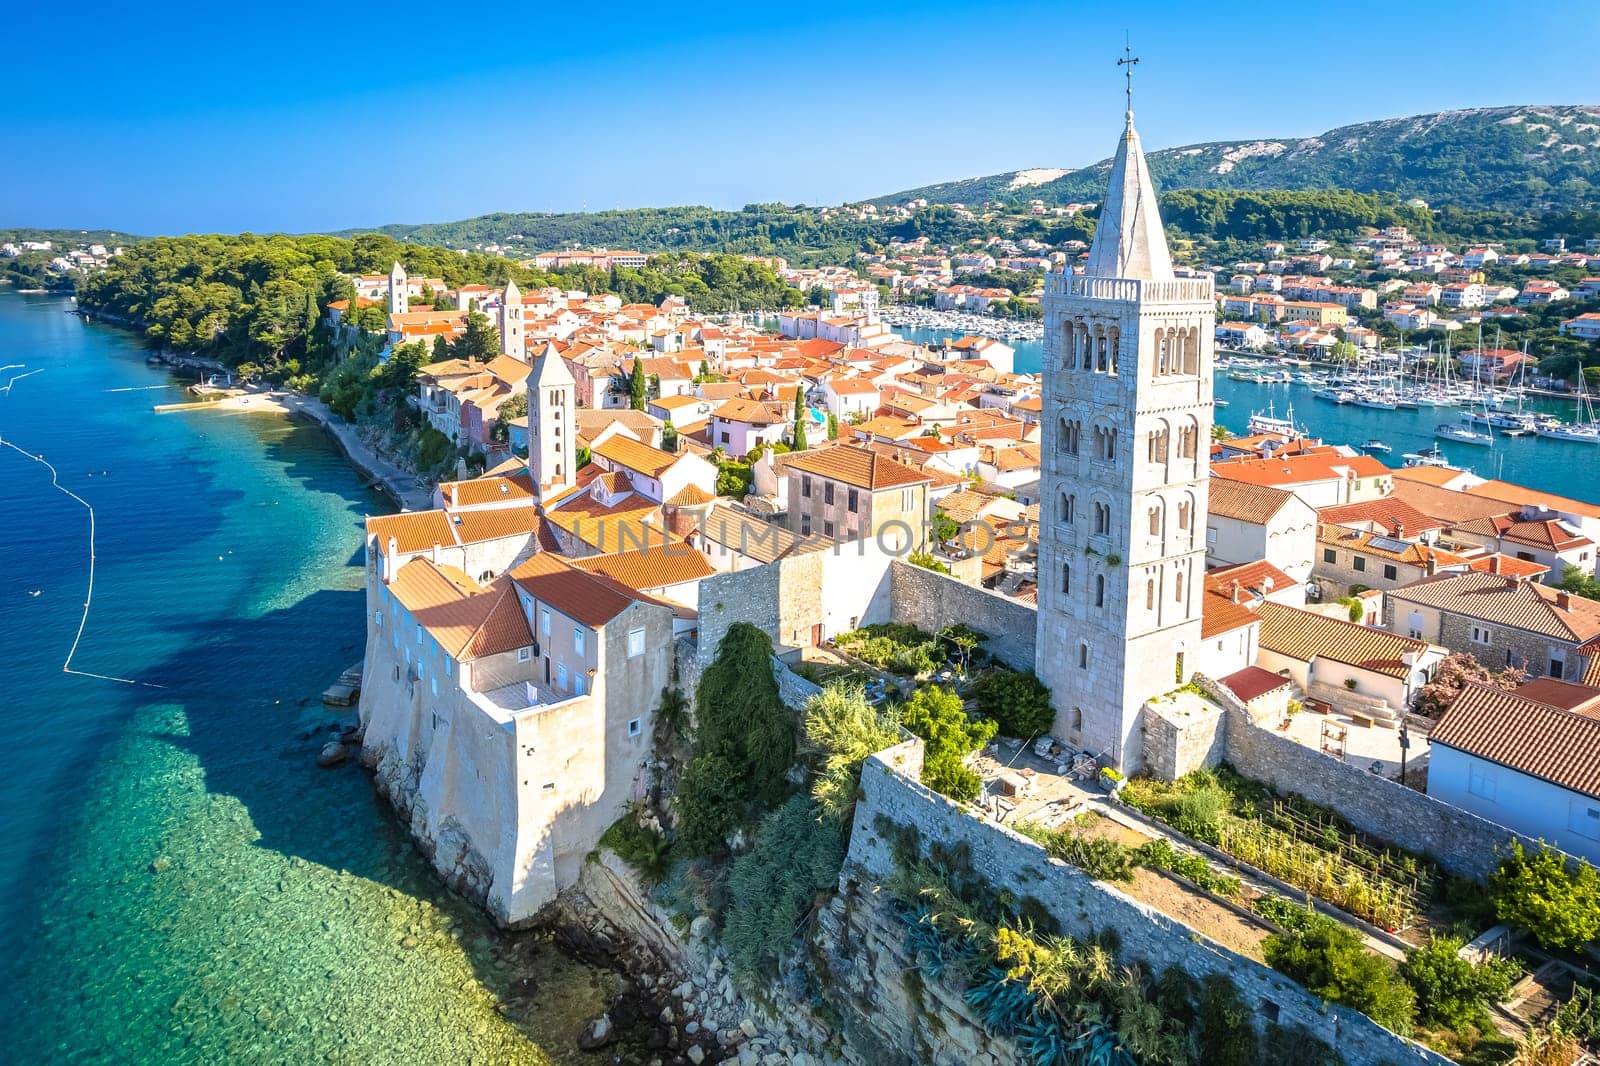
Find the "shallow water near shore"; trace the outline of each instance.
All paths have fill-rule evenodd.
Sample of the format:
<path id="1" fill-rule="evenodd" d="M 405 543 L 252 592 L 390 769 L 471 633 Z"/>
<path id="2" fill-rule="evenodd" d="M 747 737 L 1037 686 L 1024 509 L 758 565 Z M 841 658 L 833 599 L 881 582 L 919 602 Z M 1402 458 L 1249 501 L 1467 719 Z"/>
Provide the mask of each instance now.
<path id="1" fill-rule="evenodd" d="M 573 1045 L 581 1025 L 604 1006 L 615 978 L 566 958 L 538 936 L 501 937 L 473 909 L 444 891 L 359 768 L 317 769 L 313 759 L 339 716 L 321 706 L 320 690 L 362 654 L 361 519 L 391 508 L 359 480 L 321 430 L 275 416 L 202 412 L 154 416 L 151 405 L 179 397 L 130 334 L 81 322 L 62 298 L 0 294 L 0 363 L 41 370 L 0 395 L 0 437 L 55 464 L 63 484 L 95 507 L 97 564 L 91 613 L 73 667 L 147 683 L 135 686 L 61 671 L 81 616 L 89 567 L 88 512 L 52 487 L 46 468 L 0 447 L 0 492 L 12 541 L 0 566 L 0 628 L 10 668 L 0 690 L 0 721 L 10 741 L 0 784 L 0 980 L 0 1045 L 11 1062 L 159 1062 L 562 1063 L 588 1060 Z"/>

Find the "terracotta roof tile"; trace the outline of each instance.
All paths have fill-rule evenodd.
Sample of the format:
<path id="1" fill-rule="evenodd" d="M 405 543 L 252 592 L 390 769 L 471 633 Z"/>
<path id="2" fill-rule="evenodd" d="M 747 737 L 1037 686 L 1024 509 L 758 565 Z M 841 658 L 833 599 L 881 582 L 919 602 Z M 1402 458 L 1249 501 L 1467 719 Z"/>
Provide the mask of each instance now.
<path id="1" fill-rule="evenodd" d="M 604 574 L 633 589 L 648 589 L 700 580 L 716 572 L 704 555 L 686 543 L 679 542 L 671 545 L 575 559 L 571 565 L 588 572 Z"/>
<path id="2" fill-rule="evenodd" d="M 623 436 L 616 435 L 594 446 L 592 455 L 604 458 L 631 471 L 642 473 L 651 478 L 657 478 L 677 461 L 677 456 Z"/>
<path id="3" fill-rule="evenodd" d="M 1471 571 L 1423 580 L 1388 593 L 1397 602 L 1417 603 L 1489 623 L 1508 626 L 1580 644 L 1600 635 L 1600 603 L 1563 592 L 1535 582 L 1499 574 Z"/>
<path id="4" fill-rule="evenodd" d="M 1277 514 L 1293 497 L 1293 492 L 1262 485 L 1255 485 L 1226 478 L 1213 478 L 1209 486 L 1208 513 L 1253 524 L 1263 524 Z"/>
<path id="5" fill-rule="evenodd" d="M 1412 669 L 1404 660 L 1405 654 L 1426 652 L 1430 644 L 1355 623 L 1268 601 L 1259 606 L 1257 613 L 1261 620 L 1260 647 L 1304 662 L 1324 658 L 1395 677 L 1405 678 Z"/>
<path id="6" fill-rule="evenodd" d="M 851 446 L 840 446 L 790 455 L 788 467 L 874 491 L 882 489 L 928 483 L 933 480 L 931 476 L 870 450 Z"/>
<path id="7" fill-rule="evenodd" d="M 1220 679 L 1220 683 L 1234 693 L 1241 701 L 1248 703 L 1260 696 L 1291 684 L 1291 679 L 1255 666 L 1248 666 L 1241 670 Z"/>
<path id="8" fill-rule="evenodd" d="M 1478 683 L 1469 683 L 1430 733 L 1430 743 L 1445 745 L 1589 796 L 1600 798 L 1600 759 L 1593 754 L 1600 749 L 1600 718 L 1590 713 L 1564 710 L 1514 692 Z"/>

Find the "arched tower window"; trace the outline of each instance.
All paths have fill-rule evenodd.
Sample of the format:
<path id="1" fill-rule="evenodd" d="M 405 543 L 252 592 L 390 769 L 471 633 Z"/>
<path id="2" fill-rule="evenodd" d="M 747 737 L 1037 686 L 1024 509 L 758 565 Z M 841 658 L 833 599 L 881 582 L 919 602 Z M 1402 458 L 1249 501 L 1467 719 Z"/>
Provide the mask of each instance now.
<path id="1" fill-rule="evenodd" d="M 1113 375 L 1117 374 L 1120 357 L 1120 329 L 1114 326 L 1109 329 L 1110 345 L 1110 358 L 1108 372 Z"/>
<path id="2" fill-rule="evenodd" d="M 1095 588 L 1095 607 L 1103 607 L 1105 599 L 1105 579 L 1104 575 L 1096 575 Z"/>
<path id="3" fill-rule="evenodd" d="M 1155 607 L 1155 582 L 1153 578 L 1147 579 L 1146 596 L 1146 606 L 1147 610 L 1153 610 Z"/>
<path id="4" fill-rule="evenodd" d="M 1197 327 L 1192 327 L 1186 332 L 1184 348 L 1183 374 L 1191 375 L 1197 375 L 1199 371 L 1199 352 L 1200 342 L 1199 331 Z"/>
<path id="5" fill-rule="evenodd" d="M 1079 348 L 1081 356 L 1081 369 L 1088 371 L 1093 369 L 1093 340 L 1089 327 L 1085 324 L 1079 324 Z"/>
<path id="6" fill-rule="evenodd" d="M 1071 568 L 1069 563 L 1063 563 L 1061 569 L 1061 592 L 1065 594 L 1070 592 L 1071 574 Z"/>
<path id="7" fill-rule="evenodd" d="M 1072 525 L 1075 520 L 1075 496 L 1064 492 L 1060 494 L 1059 507 L 1059 519 L 1063 524 Z"/>
<path id="8" fill-rule="evenodd" d="M 1064 454 L 1078 456 L 1080 447 L 1081 424 L 1075 420 L 1071 420 L 1061 417 L 1058 423 L 1058 448 Z"/>

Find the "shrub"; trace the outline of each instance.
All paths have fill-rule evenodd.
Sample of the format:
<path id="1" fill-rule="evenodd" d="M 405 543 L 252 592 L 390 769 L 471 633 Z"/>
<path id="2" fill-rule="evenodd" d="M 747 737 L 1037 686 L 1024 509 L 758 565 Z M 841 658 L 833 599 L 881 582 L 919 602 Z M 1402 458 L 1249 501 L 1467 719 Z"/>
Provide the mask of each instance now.
<path id="1" fill-rule="evenodd" d="M 1053 726 L 1054 714 L 1049 691 L 1032 671 L 1021 672 L 997 667 L 981 675 L 974 684 L 972 692 L 981 713 L 995 720 L 1001 734 L 1026 740 L 1048 733 Z"/>
<path id="2" fill-rule="evenodd" d="M 858 796 L 861 765 L 868 756 L 898 742 L 897 721 L 893 713 L 869 705 L 860 684 L 835 682 L 808 700 L 803 721 L 805 746 L 817 764 L 811 794 L 824 814 L 841 822 L 848 821 Z"/>
<path id="3" fill-rule="evenodd" d="M 1416 993 L 1418 1021 L 1423 1025 L 1454 1030 L 1473 1024 L 1485 1029 L 1489 1025 L 1486 1006 L 1503 1000 L 1520 971 L 1517 964 L 1505 959 L 1493 958 L 1476 965 L 1458 954 L 1464 941 L 1449 937 L 1431 937 L 1426 945 L 1408 952 L 1398 971 Z"/>
<path id="4" fill-rule="evenodd" d="M 1387 961 L 1367 951 L 1358 932 L 1321 914 L 1310 915 L 1301 930 L 1269 936 L 1262 944 L 1264 958 L 1272 966 L 1324 998 L 1357 1009 L 1393 1031 L 1403 1035 L 1409 1032 L 1415 1012 L 1415 993 Z"/>
<path id="5" fill-rule="evenodd" d="M 1199 1046 L 1199 1061 L 1209 1066 L 1251 1066 L 1258 1061 L 1258 1039 L 1252 1021 L 1250 1008 L 1241 1000 L 1233 983 L 1224 975 L 1212 974 L 1202 982 L 1199 1000 L 1197 1041 Z"/>
<path id="6" fill-rule="evenodd" d="M 792 940 L 797 927 L 811 909 L 819 893 L 836 886 L 843 859 L 842 824 L 824 815 L 806 796 L 795 796 L 762 819 L 751 850 L 735 860 L 728 880 L 729 901 L 722 938 L 728 950 L 736 973 L 747 980 L 770 971 Z"/>
<path id="7" fill-rule="evenodd" d="M 1015 830 L 1040 844 L 1053 857 L 1069 863 L 1098 879 L 1110 881 L 1127 881 L 1132 879 L 1136 854 L 1135 850 L 1109 838 L 1089 836 L 1072 827 L 1052 829 L 1032 821 L 1023 821 L 1012 826 Z"/>
<path id="8" fill-rule="evenodd" d="M 730 835 L 744 824 L 749 814 L 749 783 L 743 768 L 725 753 L 710 752 L 695 756 L 685 769 L 673 800 L 679 815 L 679 843 L 692 854 L 703 854 L 722 847 Z"/>
<path id="9" fill-rule="evenodd" d="M 1230 797 L 1226 790 L 1216 784 L 1204 784 L 1171 798 L 1162 804 L 1161 817 L 1179 831 L 1197 839 L 1215 845 L 1221 842 L 1221 819 L 1229 811 Z"/>
<path id="10" fill-rule="evenodd" d="M 1585 861 L 1570 866 L 1563 853 L 1543 845 L 1535 852 L 1528 853 L 1518 841 L 1512 840 L 1509 851 L 1489 880 L 1489 890 L 1500 919 L 1531 935 L 1546 948 L 1579 948 L 1600 937 L 1600 874 Z"/>
<path id="11" fill-rule="evenodd" d="M 901 725 L 925 741 L 923 783 L 951 798 L 966 802 L 976 798 L 981 788 L 981 779 L 962 764 L 964 757 L 986 744 L 996 731 L 997 725 L 991 720 L 972 718 L 966 714 L 961 698 L 951 689 L 932 685 L 919 688 L 901 710 Z"/>
<path id="12" fill-rule="evenodd" d="M 641 823 L 638 809 L 632 804 L 620 819 L 606 830 L 598 843 L 610 849 L 642 875 L 649 883 L 659 881 L 669 865 L 668 842 L 663 834 Z"/>

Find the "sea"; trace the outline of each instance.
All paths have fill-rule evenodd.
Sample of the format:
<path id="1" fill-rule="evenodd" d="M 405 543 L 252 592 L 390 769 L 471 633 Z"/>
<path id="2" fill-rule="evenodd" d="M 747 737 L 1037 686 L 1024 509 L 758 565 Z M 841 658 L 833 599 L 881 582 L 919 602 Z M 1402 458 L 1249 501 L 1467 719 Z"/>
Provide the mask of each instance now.
<path id="1" fill-rule="evenodd" d="M 1214 396 L 1226 404 L 1216 409 L 1216 421 L 1235 434 L 1243 434 L 1254 412 L 1292 418 L 1310 433 L 1330 443 L 1358 446 L 1377 438 L 1393 450 L 1374 456 L 1392 466 L 1401 465 L 1404 456 L 1438 444 L 1450 463 L 1486 478 L 1502 479 L 1542 491 L 1600 505 L 1600 446 L 1536 437 L 1506 438 L 1497 435 L 1491 447 L 1434 439 L 1439 423 L 1458 423 L 1462 408 L 1427 408 L 1393 411 L 1337 404 L 1313 397 L 1311 387 L 1299 384 L 1264 384 L 1236 381 L 1220 373 L 1214 380 Z M 1525 398 L 1523 410 L 1551 414 L 1565 421 L 1577 421 L 1575 400 L 1538 396 Z M 1016 349 L 1015 370 L 1020 373 L 1037 373 L 1043 364 L 1043 341 L 1008 341 Z M 910 341 L 925 344 L 942 343 L 961 334 L 943 330 L 899 328 L 895 331 Z"/>
<path id="2" fill-rule="evenodd" d="M 439 884 L 360 767 L 316 768 L 317 751 L 349 713 L 323 708 L 319 693 L 362 654 L 362 518 L 393 509 L 361 480 L 319 428 L 267 414 L 152 413 L 153 404 L 181 399 L 180 378 L 150 365 L 138 336 L 81 320 L 64 297 L 0 294 L 0 440 L 0 495 L 8 541 L 0 565 L 0 646 L 9 665 L 0 686 L 0 734 L 5 737 L 0 803 L 0 1054 L 11 1063 L 563 1063 L 585 1061 L 575 1037 L 613 991 L 613 976 L 568 959 L 538 935 L 504 936 Z M 83 505 L 55 488 L 39 453 L 94 514 Z"/>

